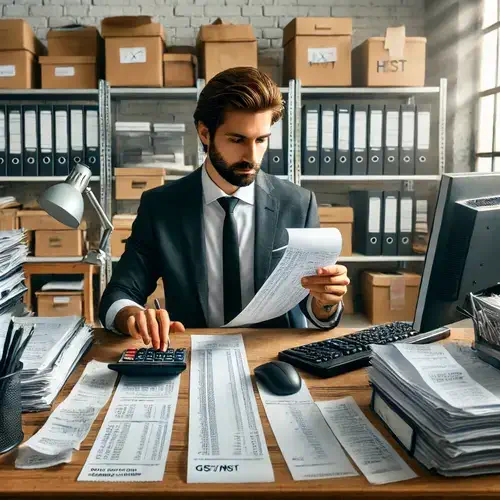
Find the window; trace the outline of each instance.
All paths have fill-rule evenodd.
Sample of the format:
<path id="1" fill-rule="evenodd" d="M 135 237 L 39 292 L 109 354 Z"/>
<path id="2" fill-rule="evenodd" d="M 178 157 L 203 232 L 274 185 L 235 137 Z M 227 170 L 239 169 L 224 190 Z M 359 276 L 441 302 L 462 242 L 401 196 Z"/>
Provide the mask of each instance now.
<path id="1" fill-rule="evenodd" d="M 481 42 L 481 65 L 479 94 L 476 160 L 476 171 L 483 172 L 500 171 L 500 66 L 499 62 L 500 30 L 500 0 L 483 0 L 483 20 Z"/>

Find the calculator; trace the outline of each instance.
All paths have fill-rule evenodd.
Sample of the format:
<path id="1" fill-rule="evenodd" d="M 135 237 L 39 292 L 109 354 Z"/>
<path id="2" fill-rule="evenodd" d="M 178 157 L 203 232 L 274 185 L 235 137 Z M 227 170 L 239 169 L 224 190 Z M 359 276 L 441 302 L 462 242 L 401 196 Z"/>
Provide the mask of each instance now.
<path id="1" fill-rule="evenodd" d="M 152 348 L 130 348 L 123 352 L 118 362 L 108 364 L 109 368 L 123 375 L 136 376 L 160 376 L 177 375 L 186 369 L 186 349 L 182 348 L 175 349 L 170 348 L 165 351 L 159 350 Z"/>

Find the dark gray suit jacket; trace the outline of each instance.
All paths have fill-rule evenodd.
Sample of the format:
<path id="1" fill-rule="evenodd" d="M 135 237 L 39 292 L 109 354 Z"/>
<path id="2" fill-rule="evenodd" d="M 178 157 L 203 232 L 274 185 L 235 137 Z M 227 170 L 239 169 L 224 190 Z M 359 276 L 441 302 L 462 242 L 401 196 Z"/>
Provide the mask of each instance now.
<path id="1" fill-rule="evenodd" d="M 172 320 L 181 322 L 188 328 L 207 328 L 208 304 L 208 287 L 203 226 L 203 195 L 200 169 L 179 180 L 143 193 L 131 235 L 126 243 L 125 251 L 113 272 L 112 277 L 102 297 L 99 310 L 99 316 L 103 326 L 108 308 L 118 299 L 129 299 L 143 305 L 155 288 L 159 277 L 163 278 L 166 306 Z M 320 227 L 314 193 L 260 171 L 256 177 L 255 198 L 255 248 L 254 253 L 255 293 L 259 290 L 281 258 L 284 252 L 271 252 L 288 244 L 287 228 Z M 294 313 L 289 312 L 281 317 L 254 325 L 263 328 L 284 328 L 296 326 L 293 317 Z M 308 316 L 304 300 L 300 308 Z"/>

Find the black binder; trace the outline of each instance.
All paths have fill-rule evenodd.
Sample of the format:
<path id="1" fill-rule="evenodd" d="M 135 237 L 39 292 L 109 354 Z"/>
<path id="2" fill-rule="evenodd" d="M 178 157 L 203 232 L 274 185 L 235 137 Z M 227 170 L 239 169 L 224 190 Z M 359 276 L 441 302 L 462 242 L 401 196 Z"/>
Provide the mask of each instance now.
<path id="1" fill-rule="evenodd" d="M 24 155 L 23 176 L 39 176 L 39 135 L 38 110 L 38 105 L 23 105 L 23 123 Z"/>
<path id="2" fill-rule="evenodd" d="M 22 164 L 23 138 L 22 107 L 18 105 L 7 105 L 7 113 L 8 119 L 7 123 L 8 139 L 7 176 L 22 176 L 23 173 Z"/>
<path id="3" fill-rule="evenodd" d="M 80 105 L 69 105 L 70 127 L 70 171 L 75 165 L 84 161 L 84 136 L 85 132 L 84 121 L 84 107 Z"/>
<path id="4" fill-rule="evenodd" d="M 284 142 L 283 125 L 283 120 L 280 120 L 271 127 L 271 135 L 269 139 L 268 168 L 269 173 L 275 175 L 286 175 L 287 171 L 286 166 L 286 162 L 284 152 L 285 150 L 283 146 Z"/>
<path id="5" fill-rule="evenodd" d="M 69 125 L 68 106 L 64 105 L 54 105 L 54 142 L 55 146 L 54 167 L 54 172 L 56 176 L 67 176 L 69 172 Z"/>
<path id="6" fill-rule="evenodd" d="M 39 176 L 54 176 L 54 122 L 53 109 L 52 105 L 38 105 L 39 117 L 39 143 L 40 147 L 39 158 Z"/>
<path id="7" fill-rule="evenodd" d="M 100 162 L 99 139 L 99 128 L 98 105 L 86 105 L 84 110 L 85 112 L 85 117 L 84 121 L 85 125 L 85 157 L 84 161 L 90 168 L 92 172 L 92 175 L 96 176 L 100 175 Z"/>
<path id="8" fill-rule="evenodd" d="M 430 175 L 435 174 L 439 171 L 438 159 L 432 138 L 431 129 L 431 104 L 418 104 L 416 110 L 416 148 L 415 173 L 418 175 Z"/>
<path id="9" fill-rule="evenodd" d="M 320 106 L 317 104 L 305 104 L 302 109 L 302 171 L 303 175 L 312 175 L 316 176 L 320 174 L 319 157 L 319 126 Z"/>
<path id="10" fill-rule="evenodd" d="M 415 105 L 401 105 L 400 130 L 400 175 L 415 175 Z"/>
<path id="11" fill-rule="evenodd" d="M 367 132 L 368 128 L 367 121 L 368 105 L 356 104 L 353 107 L 352 147 L 353 154 L 352 167 L 352 175 L 367 175 Z"/>
<path id="12" fill-rule="evenodd" d="M 398 198 L 399 194 L 396 190 L 392 192 L 384 192 L 383 197 L 383 224 L 382 247 L 382 255 L 395 256 L 397 253 L 398 211 Z"/>
<path id="13" fill-rule="evenodd" d="M 336 146 L 337 146 L 336 153 L 336 175 L 351 175 L 351 156 L 350 151 L 351 143 L 350 139 L 351 129 L 351 111 L 352 105 L 338 104 L 337 107 L 337 116 L 336 131 L 337 135 Z"/>
<path id="14" fill-rule="evenodd" d="M 7 122 L 6 105 L 0 105 L 0 176 L 7 176 L 7 161 L 8 139 L 8 131 Z"/>
<path id="15" fill-rule="evenodd" d="M 399 207 L 399 222 L 398 245 L 398 255 L 408 256 L 413 254 L 412 243 L 414 220 L 414 196 L 412 192 L 403 192 L 400 194 Z"/>
<path id="16" fill-rule="evenodd" d="M 335 105 L 321 105 L 320 136 L 320 175 L 335 175 Z"/>
<path id="17" fill-rule="evenodd" d="M 369 109 L 368 130 L 369 128 L 368 139 L 368 175 L 383 175 L 383 148 L 384 106 L 370 105 Z"/>
<path id="18" fill-rule="evenodd" d="M 261 171 L 266 172 L 264 173 L 269 173 L 269 162 L 268 164 L 269 158 L 269 149 L 267 149 L 264 154 L 261 162 L 260 167 Z"/>
<path id="19" fill-rule="evenodd" d="M 383 195 L 382 191 L 376 190 L 371 190 L 367 191 L 351 191 L 349 194 L 350 200 L 350 204 L 354 212 L 354 220 L 353 247 L 354 251 L 366 255 L 381 255 L 382 246 L 381 237 L 382 211 L 382 201 Z"/>
<path id="20" fill-rule="evenodd" d="M 399 106 L 391 105 L 386 105 L 385 109 L 384 146 L 384 175 L 399 175 L 399 127 L 400 111 Z"/>

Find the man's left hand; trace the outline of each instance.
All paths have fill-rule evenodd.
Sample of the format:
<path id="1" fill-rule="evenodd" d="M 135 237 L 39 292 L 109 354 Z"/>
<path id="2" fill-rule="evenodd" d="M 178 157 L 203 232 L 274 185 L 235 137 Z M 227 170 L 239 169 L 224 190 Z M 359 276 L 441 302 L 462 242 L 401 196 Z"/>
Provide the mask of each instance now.
<path id="1" fill-rule="evenodd" d="M 318 319 L 326 319 L 335 313 L 338 306 L 346 292 L 350 281 L 347 275 L 347 267 L 340 265 L 333 265 L 320 268 L 317 271 L 317 275 L 303 277 L 301 281 L 303 287 L 309 289 L 309 293 L 313 297 L 312 308 L 315 315 Z M 329 305 L 334 306 L 328 311 L 322 308 Z"/>

